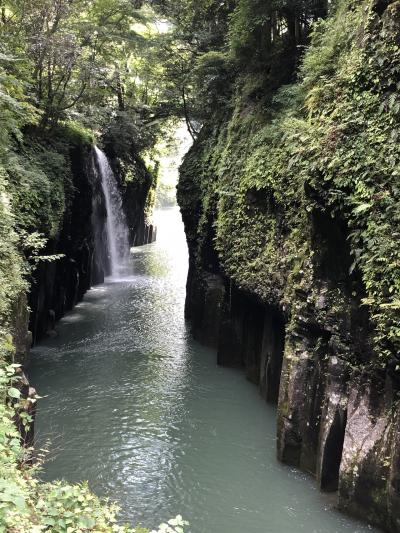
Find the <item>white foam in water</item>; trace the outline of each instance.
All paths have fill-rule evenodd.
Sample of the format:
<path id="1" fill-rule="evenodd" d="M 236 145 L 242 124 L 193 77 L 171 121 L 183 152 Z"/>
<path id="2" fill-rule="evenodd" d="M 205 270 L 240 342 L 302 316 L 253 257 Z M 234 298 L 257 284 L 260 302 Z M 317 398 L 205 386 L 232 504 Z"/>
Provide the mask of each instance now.
<path id="1" fill-rule="evenodd" d="M 122 198 L 113 172 L 106 156 L 98 147 L 94 147 L 98 164 L 102 188 L 105 199 L 107 214 L 106 227 L 111 274 L 113 278 L 119 278 L 129 255 L 130 250 L 127 224 L 122 205 Z"/>

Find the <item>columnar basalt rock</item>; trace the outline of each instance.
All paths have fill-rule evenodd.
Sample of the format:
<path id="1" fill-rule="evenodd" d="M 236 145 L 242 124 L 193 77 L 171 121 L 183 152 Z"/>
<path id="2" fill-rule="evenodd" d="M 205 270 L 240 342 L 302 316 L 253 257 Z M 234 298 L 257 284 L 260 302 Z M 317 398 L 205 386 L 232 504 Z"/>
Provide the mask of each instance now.
<path id="1" fill-rule="evenodd" d="M 400 477 L 399 412 L 397 401 L 398 384 L 383 374 L 379 376 L 375 373 L 358 375 L 358 370 L 349 363 L 346 351 L 341 350 L 340 334 L 330 328 L 332 316 L 327 321 L 326 330 L 318 329 L 315 316 L 306 323 L 304 315 L 297 329 L 289 328 L 284 316 L 239 289 L 223 276 L 192 270 L 188 280 L 187 315 L 191 322 L 193 334 L 201 343 L 217 348 L 217 364 L 242 368 L 247 378 L 259 386 L 261 394 L 267 401 L 278 404 L 277 421 L 277 453 L 280 460 L 310 473 L 316 477 L 320 489 L 326 491 L 338 491 L 338 504 L 340 509 L 392 531 L 400 531 L 400 516 L 398 510 Z M 329 304 L 326 287 L 317 299 L 319 309 Z"/>
<path id="2" fill-rule="evenodd" d="M 31 291 L 29 296 L 31 311 L 30 327 L 33 333 L 34 342 L 44 335 L 53 332 L 55 321 L 59 319 L 78 302 L 92 285 L 103 281 L 106 267 L 105 259 L 106 255 L 103 228 L 106 214 L 102 197 L 100 191 L 92 153 L 90 146 L 76 146 L 71 149 L 70 158 L 74 192 L 69 208 L 65 215 L 61 230 L 58 236 L 48 242 L 45 253 L 49 255 L 54 254 L 61 254 L 61 259 L 48 263 L 40 263 L 35 272 Z"/>
<path id="3" fill-rule="evenodd" d="M 322 490 L 329 491 L 334 491 L 338 489 L 339 475 L 339 470 L 342 456 L 343 444 L 347 420 L 348 384 L 349 368 L 347 364 L 337 356 L 330 357 L 326 371 L 327 375 L 327 380 L 321 417 L 320 424 L 319 438 L 317 460 L 317 478 L 319 486 Z"/>
<path id="4" fill-rule="evenodd" d="M 196 339 L 206 345 L 216 348 L 218 365 L 243 368 L 248 380 L 259 386 L 261 395 L 270 403 L 277 403 L 284 347 L 285 333 L 284 318 L 275 311 L 263 305 L 250 296 L 243 293 L 230 283 L 223 276 L 189 269 L 187 288 L 189 293 L 186 302 L 186 316 L 191 322 L 192 333 Z"/>
<path id="5" fill-rule="evenodd" d="M 274 403 L 278 403 L 280 381 L 282 369 L 282 361 L 284 352 L 285 334 L 285 325 L 283 317 L 276 312 L 267 309 L 264 319 L 262 343 L 260 361 L 260 373 L 259 382 L 261 395 L 269 402 Z"/>
<path id="6" fill-rule="evenodd" d="M 339 480 L 339 507 L 361 518 L 368 512 L 368 517 L 373 523 L 383 526 L 389 531 L 400 531 L 399 496 L 400 465 L 399 460 L 399 408 L 396 389 L 388 378 L 364 373 L 353 379 L 349 385 L 349 394 L 346 426 Z"/>

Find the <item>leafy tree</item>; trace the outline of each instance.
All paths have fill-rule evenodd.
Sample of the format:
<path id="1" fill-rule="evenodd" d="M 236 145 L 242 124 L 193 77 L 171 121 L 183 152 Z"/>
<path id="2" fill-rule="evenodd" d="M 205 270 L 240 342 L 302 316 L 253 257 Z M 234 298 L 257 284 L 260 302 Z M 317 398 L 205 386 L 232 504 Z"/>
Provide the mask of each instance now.
<path id="1" fill-rule="evenodd" d="M 56 124 L 60 119 L 66 118 L 71 110 L 82 113 L 84 106 L 94 102 L 99 106 L 117 107 L 121 111 L 125 109 L 125 86 L 130 77 L 130 64 L 133 56 L 145 43 L 145 39 L 134 29 L 137 22 L 146 23 L 146 17 L 139 8 L 141 3 L 124 0 L 34 0 L 28 3 L 22 0 L 3 2 L 1 26 L 1 34 L 4 42 L 8 43 L 18 62 L 15 69 L 19 77 L 26 81 L 29 94 L 32 102 L 42 109 L 42 125 Z"/>

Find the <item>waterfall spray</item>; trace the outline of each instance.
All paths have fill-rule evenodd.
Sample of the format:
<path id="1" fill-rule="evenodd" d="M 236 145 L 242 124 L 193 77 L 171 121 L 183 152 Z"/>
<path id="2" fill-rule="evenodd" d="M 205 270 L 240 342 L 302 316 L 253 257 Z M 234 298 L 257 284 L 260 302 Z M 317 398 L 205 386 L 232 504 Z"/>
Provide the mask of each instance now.
<path id="1" fill-rule="evenodd" d="M 122 267 L 126 261 L 129 255 L 129 246 L 128 229 L 125 215 L 123 209 L 121 195 L 113 172 L 106 156 L 99 148 L 95 147 L 95 151 L 100 175 L 102 188 L 105 199 L 107 214 L 106 225 L 106 229 L 111 272 L 111 277 L 118 277 Z"/>

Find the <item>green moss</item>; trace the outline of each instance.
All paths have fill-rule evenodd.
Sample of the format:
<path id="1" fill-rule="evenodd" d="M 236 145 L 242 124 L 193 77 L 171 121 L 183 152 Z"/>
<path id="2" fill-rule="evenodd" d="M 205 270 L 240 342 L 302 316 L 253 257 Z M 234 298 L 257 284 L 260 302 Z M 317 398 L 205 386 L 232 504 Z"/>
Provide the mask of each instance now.
<path id="1" fill-rule="evenodd" d="M 85 146 L 89 147 L 95 144 L 95 136 L 93 131 L 84 127 L 80 122 L 68 120 L 60 123 L 53 132 L 54 136 L 64 140 L 67 144 L 78 146 Z"/>
<path id="2" fill-rule="evenodd" d="M 10 320 L 12 307 L 19 294 L 27 288 L 26 284 L 22 276 L 24 269 L 23 259 L 17 249 L 18 238 L 13 227 L 13 219 L 10 207 L 10 199 L 6 191 L 5 172 L 0 168 L 0 275 L 1 279 L 0 288 L 0 336 L 6 338 L 9 333 Z"/>

